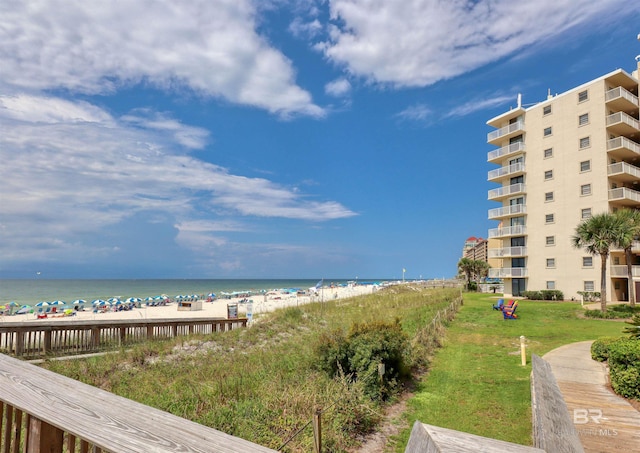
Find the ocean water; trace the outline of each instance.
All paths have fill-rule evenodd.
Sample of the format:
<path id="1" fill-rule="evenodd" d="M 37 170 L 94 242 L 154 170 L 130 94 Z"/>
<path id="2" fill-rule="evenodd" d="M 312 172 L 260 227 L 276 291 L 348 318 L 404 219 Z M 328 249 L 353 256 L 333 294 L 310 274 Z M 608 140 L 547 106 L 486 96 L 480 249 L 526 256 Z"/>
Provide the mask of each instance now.
<path id="1" fill-rule="evenodd" d="M 293 279 L 177 279 L 96 280 L 82 279 L 77 280 L 51 279 L 0 279 L 0 306 L 13 301 L 20 305 L 34 305 L 39 302 L 46 301 L 62 300 L 70 304 L 77 299 L 83 299 L 90 303 L 92 300 L 116 297 L 123 299 L 134 297 L 146 298 L 165 294 L 173 298 L 178 295 L 189 295 L 193 294 L 204 295 L 214 292 L 217 296 L 221 292 L 270 290 L 288 288 L 297 288 L 306 289 L 314 286 L 321 280 Z M 348 280 L 328 280 L 324 279 L 324 286 L 346 284 Z"/>

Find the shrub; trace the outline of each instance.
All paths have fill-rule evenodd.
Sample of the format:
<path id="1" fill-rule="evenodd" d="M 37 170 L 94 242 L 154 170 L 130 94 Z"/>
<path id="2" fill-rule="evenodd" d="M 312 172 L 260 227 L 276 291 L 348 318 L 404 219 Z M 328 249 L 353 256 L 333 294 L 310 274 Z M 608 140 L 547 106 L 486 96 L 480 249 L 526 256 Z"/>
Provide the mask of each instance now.
<path id="1" fill-rule="evenodd" d="M 621 339 L 618 337 L 601 337 L 593 342 L 591 348 L 591 355 L 592 359 L 602 362 L 607 360 L 609 356 L 609 349 L 611 344 Z"/>
<path id="2" fill-rule="evenodd" d="M 564 298 L 563 292 L 558 290 L 542 290 L 540 291 L 525 291 L 521 294 L 527 299 L 532 300 L 563 300 Z"/>
<path id="3" fill-rule="evenodd" d="M 634 313 L 638 312 L 638 307 L 631 307 L 625 304 L 623 305 L 614 305 L 608 308 L 608 310 L 604 313 L 600 310 L 590 310 L 588 309 L 584 311 L 584 315 L 589 318 L 612 319 L 621 319 L 630 318 Z"/>
<path id="4" fill-rule="evenodd" d="M 320 368 L 334 377 L 338 377 L 343 373 L 352 380 L 360 382 L 363 386 L 365 394 L 372 399 L 386 399 L 397 386 L 399 380 L 409 375 L 408 361 L 410 346 L 408 337 L 402 330 L 399 319 L 392 323 L 379 322 L 359 323 L 353 324 L 347 336 L 339 330 L 335 330 L 329 334 L 323 335 L 315 349 Z M 384 364 L 384 373 L 380 380 L 379 369 L 380 364 Z"/>
<path id="5" fill-rule="evenodd" d="M 630 338 L 638 340 L 640 340 L 640 314 L 636 314 L 632 319 L 631 321 L 628 321 L 625 323 L 630 324 L 630 327 L 625 328 L 624 333 L 628 333 L 630 334 Z"/>
<path id="6" fill-rule="evenodd" d="M 582 297 L 584 302 L 595 302 L 600 300 L 600 292 L 584 291 L 578 291 L 577 293 Z"/>
<path id="7" fill-rule="evenodd" d="M 621 339 L 610 344 L 608 363 L 610 370 L 611 385 L 615 392 L 620 395 L 629 398 L 640 398 L 640 341 L 633 339 Z"/>

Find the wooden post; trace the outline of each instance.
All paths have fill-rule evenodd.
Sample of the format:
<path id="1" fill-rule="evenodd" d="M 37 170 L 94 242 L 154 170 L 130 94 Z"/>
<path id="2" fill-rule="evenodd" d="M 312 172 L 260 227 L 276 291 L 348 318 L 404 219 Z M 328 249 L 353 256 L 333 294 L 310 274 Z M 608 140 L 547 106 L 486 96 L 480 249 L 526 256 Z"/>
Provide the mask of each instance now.
<path id="1" fill-rule="evenodd" d="M 48 424 L 34 417 L 30 417 L 28 429 L 29 433 L 29 441 L 26 447 L 26 453 L 38 453 L 42 452 L 61 453 L 63 449 L 63 431 Z"/>
<path id="2" fill-rule="evenodd" d="M 321 420 L 321 408 L 316 408 L 314 412 L 313 419 L 314 444 L 314 453 L 321 453 L 322 449 Z"/>
<path id="3" fill-rule="evenodd" d="M 15 354 L 19 357 L 23 355 L 24 351 L 24 346 L 25 342 L 24 340 L 25 332 L 20 330 L 15 332 Z"/>
<path id="4" fill-rule="evenodd" d="M 525 338 L 524 336 L 520 336 L 520 340 L 521 358 L 521 365 L 524 366 L 526 365 L 526 353 Z"/>
<path id="5" fill-rule="evenodd" d="M 52 336 L 52 330 L 47 330 L 43 332 L 44 338 L 44 343 L 43 348 L 44 346 L 44 353 L 47 354 L 51 352 L 52 340 L 51 342 Z"/>

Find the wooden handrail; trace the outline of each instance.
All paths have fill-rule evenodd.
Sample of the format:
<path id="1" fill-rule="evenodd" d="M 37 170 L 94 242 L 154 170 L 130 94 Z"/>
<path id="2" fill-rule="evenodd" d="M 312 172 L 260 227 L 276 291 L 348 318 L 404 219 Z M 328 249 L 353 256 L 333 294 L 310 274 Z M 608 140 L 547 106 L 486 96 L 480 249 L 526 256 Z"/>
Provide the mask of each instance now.
<path id="1" fill-rule="evenodd" d="M 247 327 L 247 318 L 230 319 L 222 318 L 174 318 L 170 319 L 111 320 L 41 321 L 8 323 L 0 325 L 0 352 L 11 354 L 21 357 L 36 357 L 53 354 L 76 354 L 97 351 L 103 349 L 120 347 L 153 339 L 168 338 L 196 333 L 201 334 L 231 330 L 238 327 Z"/>
<path id="2" fill-rule="evenodd" d="M 228 453 L 251 452 L 276 452 L 270 449 L 139 403 L 121 397 L 0 353 L 0 448 L 4 451 L 17 451 L 23 445 L 22 451 L 33 453 L 45 452 L 60 453 L 64 451 L 91 451 L 121 453 L 138 452 L 215 452 Z"/>

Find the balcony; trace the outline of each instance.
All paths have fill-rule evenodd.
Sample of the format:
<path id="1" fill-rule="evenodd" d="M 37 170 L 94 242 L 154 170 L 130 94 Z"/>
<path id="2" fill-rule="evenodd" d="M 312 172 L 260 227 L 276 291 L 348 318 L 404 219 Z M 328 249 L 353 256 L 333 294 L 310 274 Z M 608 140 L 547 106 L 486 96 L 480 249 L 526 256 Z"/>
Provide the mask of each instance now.
<path id="1" fill-rule="evenodd" d="M 636 158 L 640 156 L 640 144 L 637 143 L 625 137 L 617 137 L 607 141 L 607 150 L 608 154 L 615 158 L 620 160 L 627 159 Z"/>
<path id="2" fill-rule="evenodd" d="M 618 163 L 610 164 L 607 169 L 608 176 L 617 181 L 628 182 L 635 182 L 640 181 L 640 168 L 632 165 L 625 162 L 616 162 Z"/>
<path id="3" fill-rule="evenodd" d="M 635 206 L 640 204 L 640 192 L 626 187 L 619 188 L 611 189 L 609 191 L 608 198 L 610 202 L 614 202 L 619 205 L 628 206 Z"/>
<path id="4" fill-rule="evenodd" d="M 519 175 L 525 173 L 525 167 L 524 163 L 519 162 L 511 165 L 501 167 L 497 169 L 492 170 L 488 172 L 488 180 L 495 182 L 507 177 L 511 177 Z"/>
<path id="5" fill-rule="evenodd" d="M 614 110 L 634 114 L 638 109 L 639 105 L 639 101 L 637 96 L 622 87 L 617 87 L 610 90 L 605 93 L 605 101 L 608 107 Z"/>
<path id="6" fill-rule="evenodd" d="M 496 268 L 494 269 L 489 269 L 488 278 L 523 278 L 528 276 L 527 268 Z"/>
<path id="7" fill-rule="evenodd" d="M 611 277 L 620 277 L 624 278 L 628 277 L 628 271 L 626 265 L 610 265 L 610 273 Z M 640 277 L 640 266 L 634 265 L 632 267 L 632 274 L 634 278 Z"/>
<path id="8" fill-rule="evenodd" d="M 489 152 L 487 157 L 487 161 L 493 163 L 503 159 L 508 156 L 514 155 L 517 153 L 524 152 L 525 148 L 524 142 L 516 142 L 493 151 Z"/>
<path id="9" fill-rule="evenodd" d="M 495 142 L 506 140 L 524 132 L 524 121 L 517 121 L 509 125 L 488 133 L 487 138 L 487 142 L 491 144 L 498 144 Z"/>
<path id="10" fill-rule="evenodd" d="M 513 226 L 493 229 L 488 230 L 488 238 L 501 238 L 513 236 L 521 236 L 526 234 L 526 225 L 517 225 Z"/>
<path id="11" fill-rule="evenodd" d="M 505 186 L 494 189 L 488 191 L 488 200 L 499 201 L 513 195 L 520 194 L 525 192 L 525 184 L 522 183 L 518 183 L 507 186 Z"/>
<path id="12" fill-rule="evenodd" d="M 527 247 L 523 246 L 514 246 L 516 247 L 511 247 L 492 249 L 488 249 L 488 258 L 499 258 L 522 257 L 527 256 Z"/>
<path id="13" fill-rule="evenodd" d="M 609 131 L 622 136 L 629 136 L 640 132 L 640 122 L 633 117 L 623 112 L 617 112 L 606 117 L 606 126 Z"/>
<path id="14" fill-rule="evenodd" d="M 522 204 L 518 204 L 514 205 L 505 206 L 500 208 L 490 209 L 488 212 L 488 219 L 495 220 L 512 216 L 526 214 L 526 205 Z"/>

